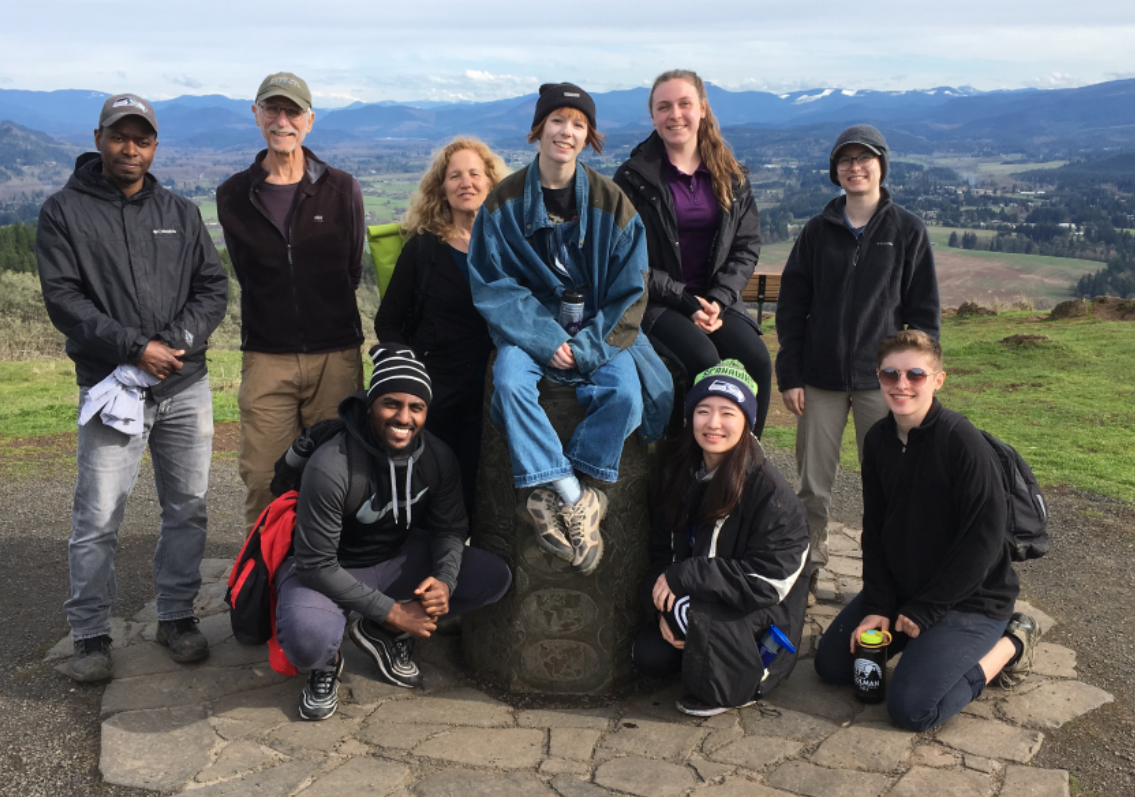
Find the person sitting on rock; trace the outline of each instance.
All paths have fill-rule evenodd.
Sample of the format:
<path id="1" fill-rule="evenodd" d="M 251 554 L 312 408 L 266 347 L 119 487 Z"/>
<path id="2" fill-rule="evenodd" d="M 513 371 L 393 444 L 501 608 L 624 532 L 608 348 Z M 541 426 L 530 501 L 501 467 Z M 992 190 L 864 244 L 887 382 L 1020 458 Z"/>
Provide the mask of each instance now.
<path id="1" fill-rule="evenodd" d="M 430 376 L 411 348 L 376 348 L 369 389 L 344 399 L 338 411 L 347 428 L 315 450 L 305 468 L 297 502 L 294 553 L 277 570 L 277 636 L 285 655 L 297 668 L 311 671 L 300 700 L 299 717 L 307 721 L 330 718 L 338 706 L 337 688 L 344 667 L 340 648 L 349 611 L 359 613 L 347 630 L 353 641 L 376 661 L 381 676 L 394 685 L 411 688 L 420 685 L 422 675 L 411 659 L 414 637 L 429 637 L 443 617 L 471 611 L 501 598 L 512 582 L 508 567 L 498 556 L 465 545 L 468 529 L 458 464 L 452 451 L 423 427 L 432 395 Z M 347 448 L 357 444 L 367 453 L 369 497 L 356 512 L 345 505 L 351 478 Z"/>
<path id="2" fill-rule="evenodd" d="M 924 331 L 906 330 L 884 337 L 877 350 L 878 378 L 889 414 L 870 429 L 865 440 L 862 470 L 863 500 L 863 590 L 840 613 L 819 641 L 814 667 L 822 679 L 833 684 L 852 684 L 856 641 L 863 632 L 877 629 L 895 633 L 887 656 L 903 653 L 887 688 L 887 709 L 894 723 L 918 733 L 944 723 L 981 695 L 986 685 L 996 678 L 1003 686 L 1018 684 L 1030 670 L 1041 630 L 1034 618 L 1012 610 L 1020 589 L 1006 533 L 1007 507 L 1000 463 L 980 432 L 965 417 L 944 408 L 935 396 L 945 381 L 941 345 Z"/>
<path id="3" fill-rule="evenodd" d="M 599 564 L 604 548 L 598 527 L 608 505 L 605 493 L 580 483 L 577 472 L 605 482 L 616 482 L 624 440 L 639 427 L 646 441 L 659 437 L 670 412 L 672 385 L 668 372 L 639 328 L 646 305 L 645 276 L 649 266 L 643 225 L 632 204 L 614 183 L 576 161 L 587 145 L 601 153 L 604 140 L 596 130 L 594 101 L 586 92 L 571 83 L 542 85 L 527 141 L 540 144 L 536 162 L 503 179 L 489 195 L 474 224 L 466 267 L 475 306 L 485 319 L 497 348 L 491 418 L 506 430 L 515 488 L 536 488 L 518 510 L 535 528 L 541 548 L 572 563 L 574 573 L 589 576 Z M 573 387 L 587 413 L 564 447 L 539 403 L 538 381 L 542 378 Z"/>
<path id="4" fill-rule="evenodd" d="M 655 677 L 680 672 L 688 694 L 676 702 L 681 713 L 709 717 L 767 696 L 793 670 L 805 620 L 808 578 L 802 577 L 809 555 L 809 532 L 805 513 L 791 486 L 765 456 L 752 431 L 757 419 L 756 385 L 739 361 L 728 359 L 698 375 L 685 400 L 685 427 L 676 442 L 663 479 L 663 505 L 654 519 L 651 541 L 652 566 L 644 583 L 644 604 L 651 617 L 633 643 L 632 657 L 636 670 Z M 765 669 L 758 643 L 770 632 L 786 636 L 794 650 L 784 647 Z"/>

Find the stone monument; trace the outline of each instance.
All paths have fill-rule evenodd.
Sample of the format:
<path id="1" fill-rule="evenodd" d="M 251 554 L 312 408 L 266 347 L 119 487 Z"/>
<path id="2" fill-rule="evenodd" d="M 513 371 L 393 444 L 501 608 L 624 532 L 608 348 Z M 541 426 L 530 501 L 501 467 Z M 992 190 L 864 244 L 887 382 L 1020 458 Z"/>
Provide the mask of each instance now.
<path id="1" fill-rule="evenodd" d="M 647 448 L 633 434 L 624 444 L 618 483 L 609 485 L 581 475 L 581 481 L 605 491 L 609 500 L 607 514 L 601 525 L 605 546 L 602 562 L 588 578 L 573 574 L 569 563 L 544 552 L 536 543 L 533 528 L 517 514 L 516 507 L 531 491 L 514 489 L 505 432 L 488 418 L 493 386 L 491 376 L 486 381 L 483 436 L 472 544 L 503 557 L 513 571 L 513 586 L 500 601 L 462 618 L 463 651 L 467 663 L 482 677 L 514 693 L 607 694 L 635 680 L 629 649 L 640 626 L 639 589 L 648 564 L 650 459 Z M 563 443 L 585 415 L 573 388 L 540 380 L 541 404 Z"/>

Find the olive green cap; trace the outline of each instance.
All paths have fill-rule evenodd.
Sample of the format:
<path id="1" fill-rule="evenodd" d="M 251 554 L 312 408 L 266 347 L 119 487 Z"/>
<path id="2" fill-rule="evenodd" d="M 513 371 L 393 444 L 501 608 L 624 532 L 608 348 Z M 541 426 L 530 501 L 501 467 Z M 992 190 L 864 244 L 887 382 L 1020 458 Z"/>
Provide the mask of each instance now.
<path id="1" fill-rule="evenodd" d="M 292 73 L 286 72 L 278 72 L 266 77 L 261 84 L 256 96 L 257 103 L 274 96 L 284 97 L 293 101 L 304 111 L 310 111 L 312 107 L 312 99 L 310 91 L 305 81 Z"/>

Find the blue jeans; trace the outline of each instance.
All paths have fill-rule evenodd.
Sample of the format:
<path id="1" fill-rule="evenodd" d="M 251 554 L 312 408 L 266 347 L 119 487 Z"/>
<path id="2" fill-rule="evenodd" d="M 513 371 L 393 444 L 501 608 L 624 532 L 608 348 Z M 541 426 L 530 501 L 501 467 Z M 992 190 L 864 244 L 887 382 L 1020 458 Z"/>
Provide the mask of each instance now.
<path id="1" fill-rule="evenodd" d="M 641 386 L 633 359 L 627 349 L 621 352 L 586 378 L 574 370 L 562 371 L 538 364 L 520 348 L 510 344 L 500 344 L 493 369 L 494 391 L 491 407 L 491 418 L 506 431 L 516 489 L 532 487 L 572 475 L 574 469 L 606 482 L 616 482 L 624 440 L 640 425 L 643 407 Z M 575 387 L 577 399 L 587 412 L 573 432 L 565 449 L 539 402 L 538 381 L 545 376 L 555 381 Z"/>
<path id="2" fill-rule="evenodd" d="M 78 474 L 72 513 L 72 532 L 69 548 L 71 597 L 64 605 L 74 640 L 109 634 L 110 605 L 117 595 L 114 561 L 118 534 L 128 498 L 136 481 L 145 448 L 149 444 L 162 520 L 153 562 L 153 575 L 157 597 L 157 613 L 160 621 L 193 617 L 193 603 L 201 583 L 200 570 L 206 539 L 206 497 L 213 439 L 212 397 L 207 376 L 162 402 L 145 400 L 144 434 L 132 437 L 105 426 L 97 415 L 79 429 L 77 455 Z M 86 389 L 80 390 L 80 402 L 86 397 Z"/>
<path id="3" fill-rule="evenodd" d="M 978 663 L 994 646 L 1003 635 L 1008 622 L 977 613 L 948 611 L 943 618 L 914 639 L 897 632 L 888 650 L 888 658 L 903 653 L 887 686 L 887 710 L 893 721 L 902 728 L 917 732 L 928 730 L 950 719 L 981 694 L 985 685 L 984 675 Z M 857 596 L 844 608 L 820 639 L 815 659 L 816 671 L 824 681 L 838 685 L 852 685 L 854 655 L 850 651 L 851 634 L 866 614 L 861 605 L 861 596 Z"/>

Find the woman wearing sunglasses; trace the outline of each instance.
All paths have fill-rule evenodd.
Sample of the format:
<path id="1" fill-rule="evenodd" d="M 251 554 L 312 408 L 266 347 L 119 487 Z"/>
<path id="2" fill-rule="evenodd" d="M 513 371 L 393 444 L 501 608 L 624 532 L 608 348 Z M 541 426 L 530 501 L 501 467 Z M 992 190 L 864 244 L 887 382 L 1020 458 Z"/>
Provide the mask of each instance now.
<path id="1" fill-rule="evenodd" d="M 903 653 L 887 689 L 887 708 L 893 722 L 918 733 L 943 723 L 980 695 L 994 678 L 1004 687 L 1018 684 L 1029 672 L 1041 630 L 1033 618 L 1013 611 L 1020 584 L 1012 566 L 1006 528 L 1007 507 L 1000 464 L 979 430 L 961 415 L 944 408 L 935 396 L 946 378 L 940 345 L 923 331 L 905 330 L 886 337 L 877 349 L 878 377 L 889 414 L 866 434 L 862 467 L 863 499 L 863 591 L 843 609 L 820 640 L 815 661 L 818 674 L 832 684 L 852 684 L 855 641 L 862 632 L 877 629 L 894 634 L 887 655 Z"/>
<path id="2" fill-rule="evenodd" d="M 738 361 L 728 359 L 698 375 L 686 398 L 684 428 L 674 443 L 663 485 L 664 504 L 654 519 L 651 543 L 652 566 L 643 585 L 644 604 L 650 617 L 631 648 L 635 667 L 645 675 L 664 676 L 679 672 L 688 694 L 677 702 L 678 711 L 695 716 L 711 716 L 767 696 L 794 668 L 797 654 L 784 646 L 765 669 L 758 645 L 779 633 L 798 648 L 804 623 L 809 579 L 801 576 L 808 559 L 809 532 L 803 507 L 782 475 L 767 461 L 752 429 L 756 421 L 756 385 Z"/>
<path id="3" fill-rule="evenodd" d="M 771 393 L 772 362 L 756 322 L 746 311 L 741 295 L 754 270 L 760 253 L 760 220 L 748 178 L 721 135 L 719 125 L 710 108 L 703 80 L 691 70 L 670 70 L 656 78 L 647 104 L 655 131 L 632 151 L 630 159 L 617 169 L 614 179 L 635 205 L 645 225 L 650 265 L 648 280 L 649 301 L 641 326 L 660 353 L 678 362 L 690 378 L 726 358 L 738 359 L 758 386 L 755 435 L 762 437 Z"/>

